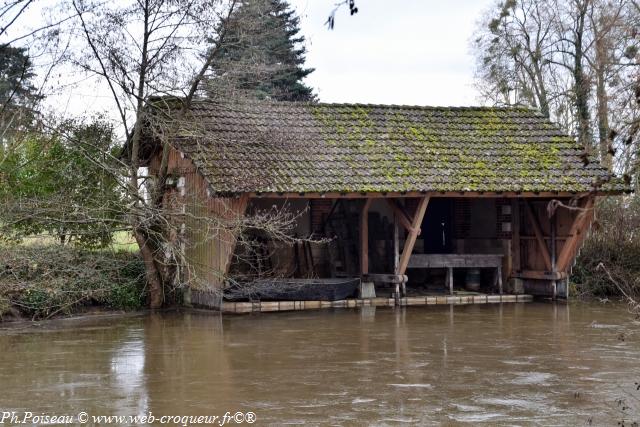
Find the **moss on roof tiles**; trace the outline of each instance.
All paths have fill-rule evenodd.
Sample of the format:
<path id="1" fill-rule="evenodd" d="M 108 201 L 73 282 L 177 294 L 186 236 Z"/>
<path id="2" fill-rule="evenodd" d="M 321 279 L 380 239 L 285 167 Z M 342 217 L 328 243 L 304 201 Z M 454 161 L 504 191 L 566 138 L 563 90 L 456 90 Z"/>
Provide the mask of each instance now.
<path id="1" fill-rule="evenodd" d="M 219 192 L 380 192 L 407 191 L 590 191 L 594 181 L 607 175 L 607 171 L 592 164 L 585 168 L 579 156 L 581 151 L 572 138 L 561 133 L 557 126 L 545 120 L 538 112 L 524 108 L 452 107 L 429 107 L 355 104 L 318 104 L 275 102 L 254 102 L 227 104 L 201 100 L 195 103 L 191 116 L 193 121 L 175 142 L 175 146 L 189 155 L 202 173 L 209 178 L 213 190 Z M 620 181 L 613 180 L 607 184 L 606 191 L 628 191 Z"/>

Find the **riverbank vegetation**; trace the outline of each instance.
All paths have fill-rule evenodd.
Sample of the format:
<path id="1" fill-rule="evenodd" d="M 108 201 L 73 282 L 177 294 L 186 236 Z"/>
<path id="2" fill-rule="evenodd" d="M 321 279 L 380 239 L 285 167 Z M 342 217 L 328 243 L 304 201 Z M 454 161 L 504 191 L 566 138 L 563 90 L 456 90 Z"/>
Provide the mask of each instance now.
<path id="1" fill-rule="evenodd" d="M 27 317 L 34 319 L 41 319 L 81 312 L 96 307 L 114 310 L 135 310 L 146 306 L 147 292 L 144 277 L 144 266 L 140 257 L 136 252 L 108 249 L 92 250 L 60 245 L 39 245 L 16 245 L 0 247 L 0 258 L 2 262 L 0 269 L 0 319 Z"/>
<path id="2" fill-rule="evenodd" d="M 640 301 L 640 198 L 636 196 L 604 199 L 599 205 L 597 209 L 596 221 L 591 234 L 581 251 L 573 271 L 572 280 L 575 284 L 575 289 L 577 296 L 608 298 L 619 296 L 626 298 L 637 310 L 637 306 Z"/>

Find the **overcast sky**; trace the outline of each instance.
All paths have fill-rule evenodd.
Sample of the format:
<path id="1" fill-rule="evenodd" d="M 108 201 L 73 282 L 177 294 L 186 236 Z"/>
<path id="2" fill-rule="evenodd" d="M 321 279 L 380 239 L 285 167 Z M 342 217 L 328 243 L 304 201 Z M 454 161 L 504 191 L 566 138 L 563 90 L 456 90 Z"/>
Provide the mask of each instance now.
<path id="1" fill-rule="evenodd" d="M 315 89 L 321 101 L 444 106 L 464 106 L 481 104 L 473 84 L 474 60 L 470 52 L 469 45 L 476 23 L 482 14 L 496 0 L 355 0 L 360 12 L 351 17 L 345 5 L 337 11 L 335 30 L 329 31 L 324 22 L 338 0 L 288 0 L 301 18 L 301 32 L 306 37 L 307 55 L 307 66 L 317 69 L 308 78 L 307 83 Z M 73 87 L 66 87 L 57 94 L 46 99 L 59 113 L 72 115 L 104 111 L 114 113 L 111 96 L 103 82 L 96 87 L 95 79 L 88 79 Z M 37 15 L 39 9 L 35 5 L 29 13 Z"/>
<path id="2" fill-rule="evenodd" d="M 336 0 L 290 0 L 301 17 L 302 32 L 307 39 L 308 65 L 317 70 L 308 77 L 308 83 L 317 90 L 322 102 L 349 102 L 460 106 L 480 103 L 473 85 L 474 60 L 470 53 L 469 44 L 476 22 L 494 0 L 451 0 L 447 1 L 425 0 L 355 0 L 359 13 L 349 17 L 348 7 L 342 7 L 336 15 L 336 25 L 334 31 L 328 31 L 324 23 Z"/>

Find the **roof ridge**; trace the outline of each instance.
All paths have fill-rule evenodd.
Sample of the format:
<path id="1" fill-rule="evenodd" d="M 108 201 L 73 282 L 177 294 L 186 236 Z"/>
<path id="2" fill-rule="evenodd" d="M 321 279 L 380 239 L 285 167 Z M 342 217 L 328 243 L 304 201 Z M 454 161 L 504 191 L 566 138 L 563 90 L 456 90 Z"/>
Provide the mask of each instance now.
<path id="1" fill-rule="evenodd" d="M 384 108 L 395 108 L 425 110 L 455 110 L 512 111 L 522 111 L 533 112 L 541 114 L 538 109 L 521 105 L 507 106 L 465 105 L 452 106 L 438 105 L 398 104 L 365 103 L 361 102 L 324 102 L 302 101 L 289 101 L 249 99 L 240 99 L 220 100 L 202 97 L 194 100 L 197 103 L 208 103 L 222 106 L 247 104 L 252 105 L 269 105 L 294 106 L 298 107 L 307 106 L 355 107 Z"/>

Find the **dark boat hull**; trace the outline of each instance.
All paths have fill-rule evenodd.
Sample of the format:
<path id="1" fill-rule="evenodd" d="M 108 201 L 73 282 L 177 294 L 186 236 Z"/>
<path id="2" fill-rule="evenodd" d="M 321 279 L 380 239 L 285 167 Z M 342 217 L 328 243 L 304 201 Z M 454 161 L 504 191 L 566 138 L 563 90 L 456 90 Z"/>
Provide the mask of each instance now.
<path id="1" fill-rule="evenodd" d="M 225 299 L 231 301 L 249 300 L 280 301 L 307 301 L 311 300 L 332 301 L 356 297 L 360 278 L 348 279 L 277 279 L 256 281 L 250 284 L 244 284 L 225 289 Z"/>

